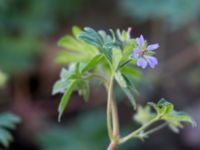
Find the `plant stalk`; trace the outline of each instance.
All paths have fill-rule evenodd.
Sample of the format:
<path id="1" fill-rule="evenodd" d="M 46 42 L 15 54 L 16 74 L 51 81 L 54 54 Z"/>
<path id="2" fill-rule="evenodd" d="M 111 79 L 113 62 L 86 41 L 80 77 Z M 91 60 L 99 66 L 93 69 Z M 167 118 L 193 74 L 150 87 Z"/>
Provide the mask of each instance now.
<path id="1" fill-rule="evenodd" d="M 112 106 L 111 108 L 112 100 L 112 94 L 113 82 L 113 78 L 114 78 L 112 74 L 108 87 L 108 91 L 107 106 L 107 125 L 109 137 L 112 142 L 113 139 L 113 135 L 112 130 L 113 132 L 112 128 L 111 119 L 111 114 L 112 114 L 111 110 Z"/>
<path id="2" fill-rule="evenodd" d="M 143 131 L 151 125 L 158 120 L 159 117 L 157 117 L 153 119 L 138 129 L 134 131 L 126 136 L 120 139 L 119 142 L 121 144 L 126 142 L 131 139 L 135 137 L 138 137 L 138 134 Z"/>

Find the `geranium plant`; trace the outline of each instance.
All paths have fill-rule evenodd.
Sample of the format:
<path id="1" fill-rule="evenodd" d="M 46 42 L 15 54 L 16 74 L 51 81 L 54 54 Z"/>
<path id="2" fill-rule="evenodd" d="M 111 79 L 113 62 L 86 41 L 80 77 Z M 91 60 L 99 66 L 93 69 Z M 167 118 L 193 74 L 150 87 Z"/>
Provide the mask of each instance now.
<path id="1" fill-rule="evenodd" d="M 195 126 L 196 124 L 192 118 L 188 115 L 186 113 L 174 110 L 173 104 L 163 98 L 156 103 L 150 102 L 145 106 L 137 106 L 133 95 L 136 90 L 134 81 L 140 75 L 140 71 L 148 67 L 153 69 L 158 65 L 158 61 L 155 56 L 157 48 L 159 50 L 159 44 L 149 44 L 142 35 L 137 38 L 132 38 L 130 34 L 131 28 L 126 31 L 117 30 L 115 33 L 112 29 L 107 34 L 104 30 L 96 31 L 92 28 L 86 27 L 82 30 L 76 26 L 72 28 L 73 36 L 67 35 L 62 38 L 61 39 L 58 44 L 62 47 L 68 49 L 59 53 L 56 60 L 58 63 L 65 64 L 69 64 L 68 68 L 62 68 L 60 75 L 60 79 L 53 85 L 53 94 L 61 93 L 63 94 L 58 109 L 59 114 L 57 119 L 60 121 L 64 111 L 69 101 L 72 92 L 76 90 L 84 99 L 87 102 L 89 98 L 89 84 L 91 80 L 98 80 L 102 82 L 106 89 L 107 93 L 107 126 L 110 143 L 107 149 L 112 150 L 116 149 L 118 145 L 122 144 L 131 139 L 143 139 L 148 137 L 152 133 L 166 126 L 168 126 L 173 132 L 178 132 L 179 128 L 183 127 L 182 122 L 187 122 Z M 113 88 L 114 82 L 118 83 L 122 90 L 130 101 L 130 103 L 137 112 L 134 117 L 135 121 L 142 125 L 141 127 L 123 137 L 120 136 L 120 129 L 117 106 L 113 96 Z M 161 123 L 160 125 L 151 127 L 156 122 Z"/>

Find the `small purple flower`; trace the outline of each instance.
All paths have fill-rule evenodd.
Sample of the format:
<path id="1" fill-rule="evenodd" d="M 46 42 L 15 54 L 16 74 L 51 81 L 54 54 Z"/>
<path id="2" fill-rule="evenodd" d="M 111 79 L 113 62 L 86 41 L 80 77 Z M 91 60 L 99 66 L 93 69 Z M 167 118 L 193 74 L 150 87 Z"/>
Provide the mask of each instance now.
<path id="1" fill-rule="evenodd" d="M 159 48 L 159 44 L 153 44 L 147 45 L 145 39 L 144 41 L 144 37 L 141 35 L 140 37 L 135 39 L 137 44 L 137 46 L 138 47 L 134 48 L 132 57 L 136 59 L 137 59 L 137 66 L 138 66 L 144 69 L 145 68 L 146 68 L 149 63 L 150 68 L 155 68 L 155 67 L 158 63 L 157 58 L 151 55 L 155 54 L 154 53 L 153 51 Z"/>

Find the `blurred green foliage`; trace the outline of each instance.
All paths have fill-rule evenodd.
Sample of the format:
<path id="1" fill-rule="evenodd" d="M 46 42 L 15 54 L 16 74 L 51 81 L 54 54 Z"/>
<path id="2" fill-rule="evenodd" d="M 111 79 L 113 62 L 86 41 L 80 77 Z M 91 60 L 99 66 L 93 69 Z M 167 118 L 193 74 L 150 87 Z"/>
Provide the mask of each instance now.
<path id="1" fill-rule="evenodd" d="M 101 150 L 106 148 L 108 139 L 107 138 L 107 133 L 106 122 L 105 117 L 103 111 L 97 111 L 93 113 L 86 113 L 79 116 L 74 120 L 70 121 L 69 125 L 65 128 L 54 126 L 50 128 L 47 132 L 43 133 L 39 136 L 39 142 L 42 147 L 43 150 L 58 150 L 56 149 L 63 150 L 67 150 L 65 149 L 74 150 L 80 150 L 78 149 L 85 150 Z"/>
<path id="2" fill-rule="evenodd" d="M 33 67 L 34 63 L 33 59 L 35 55 L 38 51 L 42 43 L 42 38 L 43 38 L 53 33 L 58 26 L 60 22 L 64 20 L 68 21 L 68 19 L 72 18 L 80 8 L 80 0 L 62 0 L 58 1 L 50 0 L 5 0 L 1 0 L 0 3 L 0 63 L 0 67 L 7 72 L 19 71 L 23 71 L 25 69 L 30 69 Z"/>
<path id="3" fill-rule="evenodd" d="M 4 73 L 0 71 L 0 90 L 3 86 L 4 87 L 5 84 L 7 80 L 7 75 Z"/>
<path id="4" fill-rule="evenodd" d="M 41 147 L 42 150 L 102 150 L 106 149 L 108 142 L 106 123 L 106 119 L 105 117 L 106 115 L 105 110 L 99 109 L 98 110 L 94 110 L 89 112 L 83 113 L 81 115 L 77 116 L 77 118 L 69 121 L 67 125 L 67 127 L 61 127 L 60 125 L 56 125 L 50 126 L 50 128 L 46 131 L 41 133 L 38 138 L 38 142 Z M 126 149 L 128 149 L 128 147 L 135 147 L 140 145 L 138 145 L 138 141 L 131 141 L 130 143 L 121 147 L 119 147 L 119 150 Z M 123 131 L 126 132 L 128 131 Z"/>
<path id="5" fill-rule="evenodd" d="M 9 131 L 10 129 L 14 129 L 16 128 L 16 124 L 18 124 L 19 123 L 21 119 L 17 116 L 11 113 L 1 113 L 0 116 L 0 142 L 4 147 L 8 147 L 10 143 L 13 139 L 13 138 L 10 132 Z"/>
<path id="6" fill-rule="evenodd" d="M 120 8 L 122 8 L 122 11 L 127 14 L 135 17 L 139 20 L 141 21 L 143 20 L 144 21 L 158 17 L 164 19 L 165 22 L 168 23 L 174 28 L 180 27 L 193 20 L 196 19 L 199 15 L 200 10 L 199 9 L 200 5 L 200 1 L 198 0 L 118 0 L 119 2 Z"/>

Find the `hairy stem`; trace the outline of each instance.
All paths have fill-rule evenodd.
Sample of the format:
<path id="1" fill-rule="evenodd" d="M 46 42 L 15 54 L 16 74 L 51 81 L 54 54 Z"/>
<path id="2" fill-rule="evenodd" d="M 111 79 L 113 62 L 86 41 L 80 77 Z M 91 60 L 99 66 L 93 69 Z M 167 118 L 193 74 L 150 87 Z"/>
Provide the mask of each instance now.
<path id="1" fill-rule="evenodd" d="M 113 138 L 112 132 L 111 117 L 111 110 L 112 96 L 113 81 L 114 76 L 113 78 L 113 76 L 112 74 L 108 87 L 108 91 L 107 106 L 107 124 L 108 132 L 111 142 Z"/>
<path id="2" fill-rule="evenodd" d="M 116 137 L 118 137 L 119 133 L 119 125 L 118 112 L 117 108 L 116 103 L 113 98 L 112 91 L 110 91 L 111 93 L 110 92 L 111 96 L 110 94 L 111 98 L 111 107 L 112 121 L 113 131 L 112 135 Z M 110 85 L 111 83 L 109 85 L 109 81 L 102 76 L 94 74 L 91 75 L 91 76 L 96 78 L 103 82 L 106 89 L 109 94 L 109 88 L 110 90 L 109 86 L 114 86 L 113 85 L 113 82 L 112 85 Z"/>
<path id="3" fill-rule="evenodd" d="M 115 150 L 116 148 L 116 144 L 113 142 L 111 142 L 108 147 L 107 150 Z"/>
<path id="4" fill-rule="evenodd" d="M 112 118 L 113 132 L 113 136 L 116 142 L 118 142 L 119 134 L 119 123 L 118 112 L 116 104 L 116 103 L 112 98 L 111 103 L 111 108 Z"/>
<path id="5" fill-rule="evenodd" d="M 160 130 L 168 125 L 166 122 L 162 124 L 158 126 L 157 126 L 154 128 L 144 133 L 146 136 L 151 134 L 159 130 Z"/>
<path id="6" fill-rule="evenodd" d="M 108 94 L 107 105 L 107 125 L 109 136 L 110 139 L 112 144 L 110 144 L 109 148 L 110 146 L 112 147 L 118 143 L 119 139 L 119 125 L 118 112 L 116 103 L 113 98 L 112 92 L 114 76 L 111 76 L 110 82 L 102 76 L 94 74 L 91 75 L 91 76 L 96 78 L 102 81 L 103 82 Z M 112 118 L 112 123 L 111 124 L 111 120 Z M 113 126 L 113 130 L 112 128 Z M 111 116 L 112 114 L 112 117 Z M 114 143 L 116 144 L 113 144 Z"/>
<path id="7" fill-rule="evenodd" d="M 120 145 L 121 144 L 124 143 L 129 140 L 135 137 L 138 137 L 138 134 L 141 134 L 139 133 L 143 131 L 151 125 L 158 120 L 159 117 L 157 117 L 153 119 L 144 125 L 140 127 L 140 128 L 136 130 L 124 137 L 119 140 Z"/>

